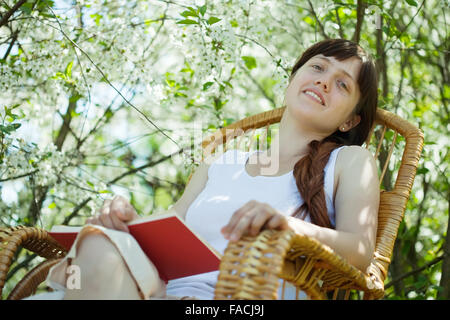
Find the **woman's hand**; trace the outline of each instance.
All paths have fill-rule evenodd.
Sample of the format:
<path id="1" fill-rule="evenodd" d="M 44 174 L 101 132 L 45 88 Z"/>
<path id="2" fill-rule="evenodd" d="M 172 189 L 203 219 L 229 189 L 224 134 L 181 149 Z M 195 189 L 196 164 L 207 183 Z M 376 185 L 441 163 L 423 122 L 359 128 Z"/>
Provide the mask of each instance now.
<path id="1" fill-rule="evenodd" d="M 121 196 L 117 195 L 112 200 L 106 199 L 99 211 L 99 215 L 86 220 L 86 224 L 91 224 L 104 226 L 104 227 L 121 231 L 129 232 L 127 225 L 127 223 L 140 217 L 139 216 L 134 208 L 127 199 Z"/>
<path id="2" fill-rule="evenodd" d="M 242 235 L 247 234 L 255 236 L 263 229 L 270 229 L 285 230 L 290 228 L 288 217 L 285 216 L 268 204 L 259 202 L 252 199 L 239 209 L 235 211 L 228 224 L 221 229 L 221 231 L 225 238 L 231 241 L 238 241 Z"/>

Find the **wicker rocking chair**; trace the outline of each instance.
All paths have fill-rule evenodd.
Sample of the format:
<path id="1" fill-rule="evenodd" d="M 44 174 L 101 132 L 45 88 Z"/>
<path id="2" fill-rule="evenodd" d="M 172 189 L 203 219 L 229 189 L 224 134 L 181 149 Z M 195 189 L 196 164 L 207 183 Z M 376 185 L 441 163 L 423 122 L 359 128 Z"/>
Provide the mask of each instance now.
<path id="1" fill-rule="evenodd" d="M 307 294 L 310 299 L 349 298 L 351 291 L 363 292 L 363 299 L 381 299 L 384 295 L 384 283 L 388 270 L 399 225 L 403 218 L 407 202 L 411 191 L 423 145 L 423 133 L 415 126 L 388 111 L 378 109 L 375 124 L 365 146 L 372 151 L 379 164 L 380 181 L 386 180 L 385 185 L 389 186 L 390 177 L 385 177 L 386 172 L 398 172 L 391 191 L 380 188 L 380 200 L 376 246 L 370 266 L 363 272 L 351 265 L 330 248 L 316 240 L 290 231 L 265 230 L 255 237 L 246 236 L 237 242 L 229 244 L 221 261 L 218 281 L 215 291 L 215 299 L 277 299 L 279 279 L 284 279 L 283 288 L 287 281 Z M 34 294 L 39 284 L 45 280 L 49 269 L 65 255 L 66 251 L 41 228 L 20 226 L 0 229 L 0 296 L 4 286 L 8 271 L 20 246 L 47 259 L 26 274 L 10 293 L 7 299 L 21 299 Z M 251 132 L 250 142 L 252 143 L 255 132 L 262 129 L 262 134 L 266 139 L 269 126 L 278 124 L 285 108 L 283 107 L 245 118 L 217 131 L 202 143 L 203 150 L 208 154 L 220 148 L 226 149 L 231 141 L 240 143 Z"/>

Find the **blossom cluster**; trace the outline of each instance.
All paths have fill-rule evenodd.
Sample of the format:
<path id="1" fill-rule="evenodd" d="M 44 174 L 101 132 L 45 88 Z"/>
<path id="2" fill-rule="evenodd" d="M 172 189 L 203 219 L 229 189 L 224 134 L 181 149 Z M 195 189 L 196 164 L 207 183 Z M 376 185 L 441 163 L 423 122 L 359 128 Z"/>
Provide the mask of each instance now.
<path id="1" fill-rule="evenodd" d="M 76 158 L 70 155 L 57 150 L 55 144 L 49 144 L 42 149 L 35 144 L 28 144 L 24 139 L 17 139 L 17 145 L 12 144 L 8 153 L 4 161 L 0 164 L 1 180 L 8 180 L 20 176 L 33 175 L 34 182 L 38 186 L 48 186 L 56 183 L 59 176 L 67 166 L 76 165 Z"/>

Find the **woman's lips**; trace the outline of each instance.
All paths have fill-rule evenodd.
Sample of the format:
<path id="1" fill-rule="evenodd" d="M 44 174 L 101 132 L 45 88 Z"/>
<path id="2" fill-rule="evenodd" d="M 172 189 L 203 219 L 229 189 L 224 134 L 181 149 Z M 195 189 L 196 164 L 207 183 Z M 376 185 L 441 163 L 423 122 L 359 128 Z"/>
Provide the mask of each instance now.
<path id="1" fill-rule="evenodd" d="M 307 95 L 304 91 L 303 94 L 313 101 L 322 106 L 323 106 L 317 99 L 313 97 L 308 94 Z"/>

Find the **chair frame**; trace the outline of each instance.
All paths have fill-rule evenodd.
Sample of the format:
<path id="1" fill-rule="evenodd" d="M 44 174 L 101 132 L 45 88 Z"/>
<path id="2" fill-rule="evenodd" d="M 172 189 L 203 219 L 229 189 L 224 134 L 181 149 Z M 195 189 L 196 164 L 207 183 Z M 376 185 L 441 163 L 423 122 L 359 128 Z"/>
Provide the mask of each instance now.
<path id="1" fill-rule="evenodd" d="M 376 127 L 382 126 L 375 157 L 379 157 L 382 143 L 388 128 L 394 131 L 394 136 L 381 172 L 380 182 L 385 175 L 398 135 L 403 136 L 406 141 L 393 190 L 380 190 L 380 200 L 376 246 L 372 260 L 365 273 L 360 271 L 337 254 L 329 247 L 312 238 L 290 231 L 265 230 L 256 236 L 247 236 L 234 243 L 229 243 L 221 262 L 218 280 L 215 291 L 215 299 L 276 299 L 280 278 L 293 284 L 297 289 L 305 292 L 310 299 L 327 299 L 333 291 L 333 299 L 338 298 L 340 290 L 345 290 L 344 299 L 349 299 L 350 290 L 362 291 L 365 299 L 381 299 L 384 295 L 384 285 L 400 223 L 403 218 L 414 180 L 423 146 L 423 132 L 411 123 L 388 111 L 378 108 L 374 125 L 366 143 L 368 148 Z M 0 297 L 10 267 L 19 248 L 23 247 L 47 259 L 30 271 L 12 290 L 7 299 L 20 299 L 34 294 L 39 284 L 44 281 L 50 268 L 68 253 L 45 230 L 35 227 L 20 227 L 0 228 Z M 282 107 L 245 118 L 217 131 L 202 142 L 202 149 L 207 155 L 213 153 L 221 144 L 225 149 L 228 142 L 251 130 L 266 127 L 266 133 L 270 125 L 280 122 L 286 107 Z"/>

